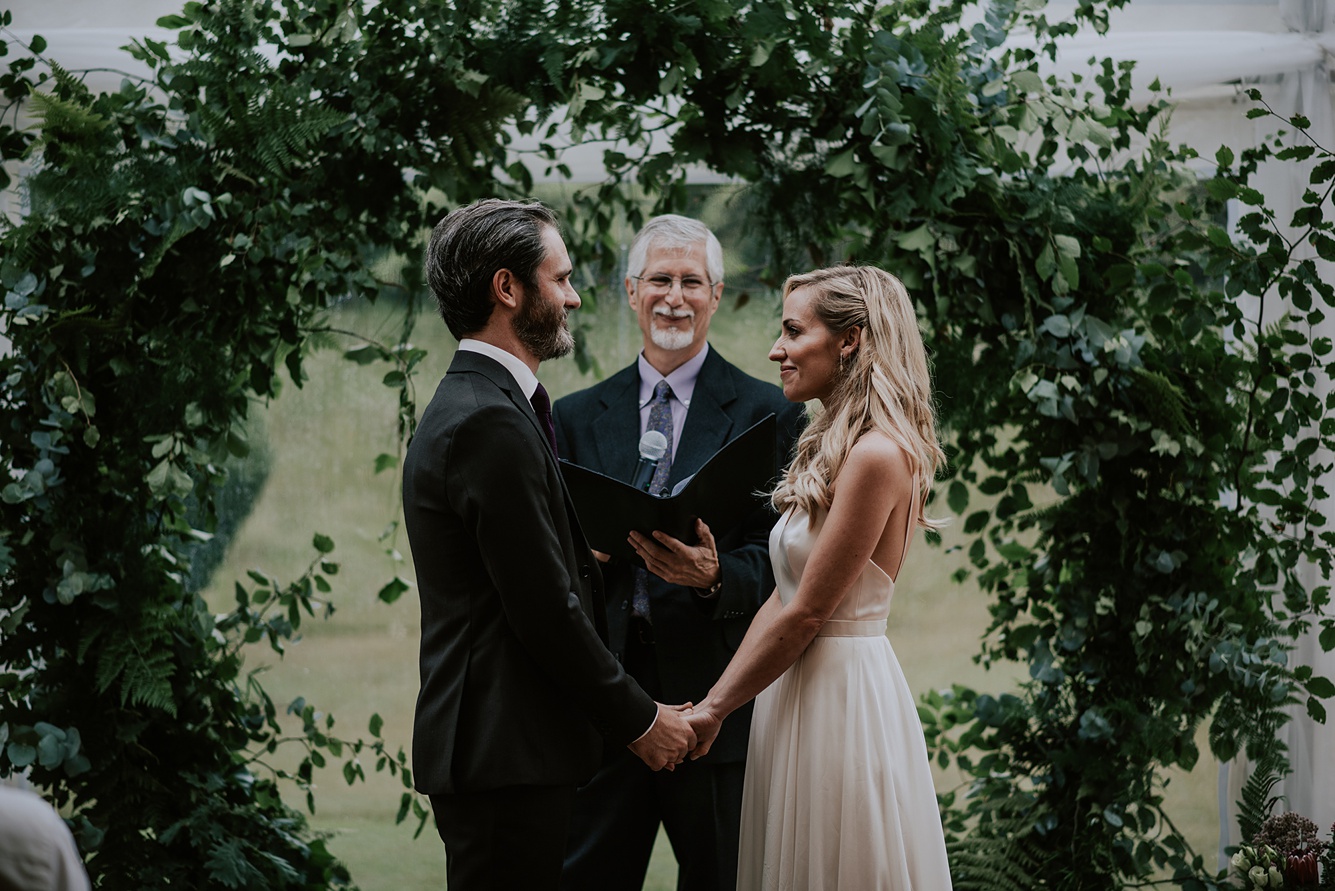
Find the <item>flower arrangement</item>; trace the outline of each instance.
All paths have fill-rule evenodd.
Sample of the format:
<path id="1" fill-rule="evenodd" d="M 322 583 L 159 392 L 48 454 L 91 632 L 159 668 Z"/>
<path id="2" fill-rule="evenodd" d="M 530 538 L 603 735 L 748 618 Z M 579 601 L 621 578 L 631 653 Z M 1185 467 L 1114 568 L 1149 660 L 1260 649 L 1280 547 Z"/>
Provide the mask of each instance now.
<path id="1" fill-rule="evenodd" d="M 1335 826 L 1331 827 L 1330 842 L 1321 841 L 1318 826 L 1307 817 L 1294 813 L 1271 815 L 1265 820 L 1248 845 L 1241 845 L 1230 862 L 1241 878 L 1246 891 L 1277 888 L 1292 889 L 1335 889 Z"/>
<path id="2" fill-rule="evenodd" d="M 1285 859 L 1283 854 L 1267 844 L 1241 845 L 1238 851 L 1233 855 L 1231 863 L 1241 876 L 1247 891 L 1258 891 L 1258 889 L 1283 888 Z"/>

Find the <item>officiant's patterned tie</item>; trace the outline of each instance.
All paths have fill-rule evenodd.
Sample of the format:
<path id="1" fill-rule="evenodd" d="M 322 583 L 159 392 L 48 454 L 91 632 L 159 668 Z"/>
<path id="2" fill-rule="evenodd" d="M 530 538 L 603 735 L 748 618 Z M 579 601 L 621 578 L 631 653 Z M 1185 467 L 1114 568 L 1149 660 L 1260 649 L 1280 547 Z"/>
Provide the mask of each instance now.
<path id="1" fill-rule="evenodd" d="M 558 455 L 554 424 L 549 395 L 540 382 L 530 399 L 530 401 L 543 428 L 553 455 Z"/>
<path id="2" fill-rule="evenodd" d="M 663 380 L 656 385 L 650 409 L 646 431 L 653 430 L 663 434 L 668 444 L 667 451 L 657 464 L 649 488 L 651 494 L 660 494 L 666 486 L 672 462 L 673 424 L 671 405 L 672 390 L 667 381 Z M 647 621 L 651 620 L 648 593 L 648 572 L 641 568 L 635 568 L 634 591 L 632 603 L 633 614 Z"/>

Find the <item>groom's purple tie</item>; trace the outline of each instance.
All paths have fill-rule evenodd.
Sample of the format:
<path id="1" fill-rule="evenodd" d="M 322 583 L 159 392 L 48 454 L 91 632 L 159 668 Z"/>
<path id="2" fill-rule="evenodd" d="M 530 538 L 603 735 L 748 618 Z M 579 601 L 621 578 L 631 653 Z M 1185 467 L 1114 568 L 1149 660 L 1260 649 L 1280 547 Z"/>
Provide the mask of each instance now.
<path id="1" fill-rule="evenodd" d="M 539 383 L 530 400 L 534 410 L 545 432 L 549 445 L 554 456 L 558 455 L 554 424 L 550 399 L 547 392 L 541 383 Z"/>

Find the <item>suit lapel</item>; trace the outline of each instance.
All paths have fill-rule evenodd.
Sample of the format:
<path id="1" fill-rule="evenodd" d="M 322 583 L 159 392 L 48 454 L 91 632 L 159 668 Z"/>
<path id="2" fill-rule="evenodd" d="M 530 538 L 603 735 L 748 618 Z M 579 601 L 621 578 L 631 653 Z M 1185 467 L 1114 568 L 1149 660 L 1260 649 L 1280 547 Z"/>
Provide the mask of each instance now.
<path id="1" fill-rule="evenodd" d="M 697 381 L 669 476 L 669 484 L 674 484 L 695 472 L 732 437 L 734 422 L 727 410 L 737 398 L 729 364 L 711 347 Z M 604 474 L 626 482 L 632 478 L 637 460 L 640 431 L 638 366 L 634 363 L 608 380 L 601 402 L 601 413 L 591 420 L 601 470 Z"/>
<path id="2" fill-rule="evenodd" d="M 699 374 L 669 478 L 669 484 L 674 485 L 682 479 L 694 473 L 731 438 L 734 422 L 727 409 L 737 398 L 728 365 L 711 345 L 709 352 Z"/>
<path id="3" fill-rule="evenodd" d="M 637 367 L 633 365 L 609 380 L 601 405 L 602 411 L 592 421 L 600 467 L 604 474 L 628 483 L 633 476 L 638 457 L 639 427 L 639 380 Z"/>
<path id="4" fill-rule="evenodd" d="M 447 373 L 477 373 L 491 381 L 528 420 L 543 442 L 547 443 L 547 433 L 538 419 L 530 401 L 526 398 L 514 377 L 500 363 L 485 355 L 469 350 L 457 350 Z M 544 449 L 551 460 L 556 462 L 549 449 Z"/>

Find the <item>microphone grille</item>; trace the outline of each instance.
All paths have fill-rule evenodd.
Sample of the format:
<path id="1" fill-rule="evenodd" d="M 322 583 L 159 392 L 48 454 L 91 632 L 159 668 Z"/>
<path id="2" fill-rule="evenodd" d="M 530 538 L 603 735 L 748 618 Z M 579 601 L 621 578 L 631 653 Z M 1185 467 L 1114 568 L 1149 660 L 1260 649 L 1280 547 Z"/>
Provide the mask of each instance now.
<path id="1" fill-rule="evenodd" d="M 656 462 L 662 459 L 666 453 L 668 445 L 665 435 L 659 431 L 649 430 L 644 433 L 639 442 L 639 455 L 643 458 Z"/>

